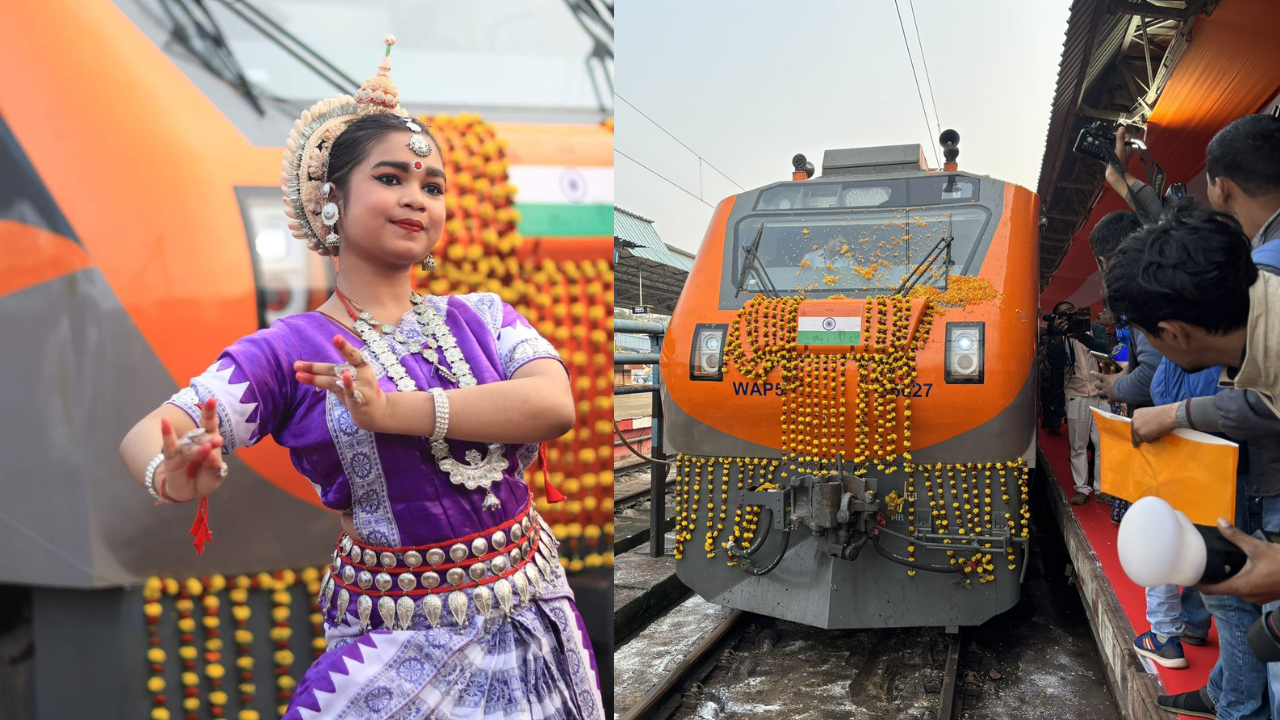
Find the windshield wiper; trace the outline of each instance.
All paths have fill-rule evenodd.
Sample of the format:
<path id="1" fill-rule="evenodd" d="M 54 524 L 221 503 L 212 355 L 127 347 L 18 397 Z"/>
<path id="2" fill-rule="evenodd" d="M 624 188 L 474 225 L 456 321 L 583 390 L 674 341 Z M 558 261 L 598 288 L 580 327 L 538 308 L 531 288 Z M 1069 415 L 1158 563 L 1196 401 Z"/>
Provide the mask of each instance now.
<path id="1" fill-rule="evenodd" d="M 761 291 L 765 294 L 777 298 L 779 294 L 764 268 L 762 264 L 758 264 L 758 246 L 761 240 L 764 227 L 762 222 L 754 239 L 747 248 L 744 266 L 736 287 L 735 298 L 743 292 L 743 286 L 749 273 L 753 276 L 760 286 Z"/>
<path id="2" fill-rule="evenodd" d="M 951 258 L 951 246 L 954 240 L 952 223 L 949 218 L 947 236 L 939 239 L 930 251 L 904 279 L 894 294 L 903 295 L 911 291 L 920 281 L 939 258 L 945 256 L 944 268 L 949 268 L 955 264 Z"/>

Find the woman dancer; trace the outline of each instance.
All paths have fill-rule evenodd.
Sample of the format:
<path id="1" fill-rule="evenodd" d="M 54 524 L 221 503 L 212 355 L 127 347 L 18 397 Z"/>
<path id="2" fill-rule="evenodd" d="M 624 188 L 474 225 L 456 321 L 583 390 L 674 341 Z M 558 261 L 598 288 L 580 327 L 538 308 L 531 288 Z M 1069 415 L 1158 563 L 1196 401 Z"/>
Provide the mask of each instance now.
<path id="1" fill-rule="evenodd" d="M 555 349 L 494 293 L 425 298 L 411 291 L 410 268 L 419 260 L 427 270 L 444 224 L 446 175 L 435 137 L 400 108 L 386 57 L 356 95 L 321 101 L 301 116 L 288 140 L 282 177 L 291 230 L 318 254 L 341 257 L 335 294 L 316 311 L 287 317 L 229 346 L 206 372 L 135 426 L 122 443 L 121 454 L 133 475 L 160 502 L 200 502 L 199 518 L 207 518 L 207 499 L 227 474 L 220 456 L 270 435 L 290 450 L 294 466 L 313 482 L 325 506 L 343 511 L 342 531 L 320 591 L 329 650 L 308 669 L 293 697 L 287 718 L 603 718 L 590 644 L 555 553 L 556 542 L 536 512 L 522 474 L 542 442 L 570 430 L 576 417 L 568 377 Z"/>

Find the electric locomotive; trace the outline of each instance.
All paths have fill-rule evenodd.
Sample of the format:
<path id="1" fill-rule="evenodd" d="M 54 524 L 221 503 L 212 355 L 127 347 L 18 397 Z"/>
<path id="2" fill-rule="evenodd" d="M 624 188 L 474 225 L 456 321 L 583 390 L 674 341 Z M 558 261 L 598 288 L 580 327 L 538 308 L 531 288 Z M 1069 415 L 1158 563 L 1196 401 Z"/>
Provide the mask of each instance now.
<path id="1" fill-rule="evenodd" d="M 827 150 L 820 176 L 802 155 L 795 156 L 793 178 L 731 196 L 718 204 L 670 323 L 661 354 L 666 451 L 677 455 L 677 576 L 710 602 L 825 628 L 977 625 L 1017 603 L 1029 536 L 1026 502 L 1035 456 L 1035 361 L 1038 260 L 1038 196 L 1023 187 L 957 169 L 958 134 L 945 132 L 946 165 L 930 170 L 919 145 Z"/>

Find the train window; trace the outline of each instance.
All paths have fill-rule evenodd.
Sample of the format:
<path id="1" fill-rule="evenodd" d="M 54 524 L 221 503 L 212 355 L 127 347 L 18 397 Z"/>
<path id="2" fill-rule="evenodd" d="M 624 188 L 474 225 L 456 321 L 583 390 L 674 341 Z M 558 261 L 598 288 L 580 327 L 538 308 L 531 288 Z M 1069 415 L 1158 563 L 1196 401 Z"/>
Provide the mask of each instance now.
<path id="1" fill-rule="evenodd" d="M 739 273 L 745 246 L 761 233 L 758 255 L 761 265 L 780 293 L 840 293 L 852 295 L 896 290 L 907 276 L 949 232 L 953 237 L 950 256 L 959 264 L 952 268 L 939 260 L 927 270 L 920 284 L 945 288 L 949 272 L 964 273 L 962 264 L 983 234 L 991 213 L 982 206 L 967 206 L 810 213 L 785 216 L 748 216 L 737 224 L 735 234 L 737 266 L 733 272 Z"/>
<path id="2" fill-rule="evenodd" d="M 841 195 L 841 206 L 851 208 L 881 206 L 888 202 L 892 194 L 890 188 L 886 186 L 854 186 L 845 188 Z"/>
<path id="3" fill-rule="evenodd" d="M 872 184 L 866 182 L 834 184 L 812 181 L 787 183 L 761 191 L 754 209 L 763 210 L 886 207 L 907 205 L 908 181 L 904 179 L 889 179 Z M 921 205 L 936 204 L 937 196 L 930 202 L 912 203 Z"/>
<path id="4" fill-rule="evenodd" d="M 961 175 L 949 174 L 913 179 L 909 186 L 909 204 L 925 206 L 951 202 L 966 202 L 977 201 L 980 196 L 978 180 Z"/>
<path id="5" fill-rule="evenodd" d="M 304 241 L 294 238 L 285 224 L 288 220 L 280 210 L 280 190 L 242 186 L 236 190 L 249 243 L 257 292 L 259 326 L 265 327 L 278 318 L 315 309 L 332 293 L 335 281 L 330 261 L 310 251 Z"/>
<path id="6" fill-rule="evenodd" d="M 768 210 L 786 210 L 798 207 L 800 198 L 801 186 L 793 183 L 765 190 L 761 192 L 755 209 Z"/>

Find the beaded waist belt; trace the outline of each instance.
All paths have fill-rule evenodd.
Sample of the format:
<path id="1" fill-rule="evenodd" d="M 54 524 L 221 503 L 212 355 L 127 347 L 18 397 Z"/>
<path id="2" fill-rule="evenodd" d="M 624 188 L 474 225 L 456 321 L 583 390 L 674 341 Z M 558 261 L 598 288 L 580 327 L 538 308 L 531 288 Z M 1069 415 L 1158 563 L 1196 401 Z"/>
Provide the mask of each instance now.
<path id="1" fill-rule="evenodd" d="M 361 632 L 373 629 L 410 630 L 423 619 L 434 628 L 440 626 L 445 603 L 458 626 L 464 625 L 472 605 L 485 620 L 510 616 L 517 598 L 524 604 L 542 592 L 543 583 L 552 583 L 560 570 L 555 540 L 546 524 L 530 506 L 513 519 L 479 533 L 431 545 L 393 548 L 362 545 L 345 533 L 341 534 L 330 565 L 321 583 L 320 602 L 327 619 L 334 625 L 351 625 L 350 606 L 354 605 Z M 335 612 L 329 616 L 331 602 Z"/>

